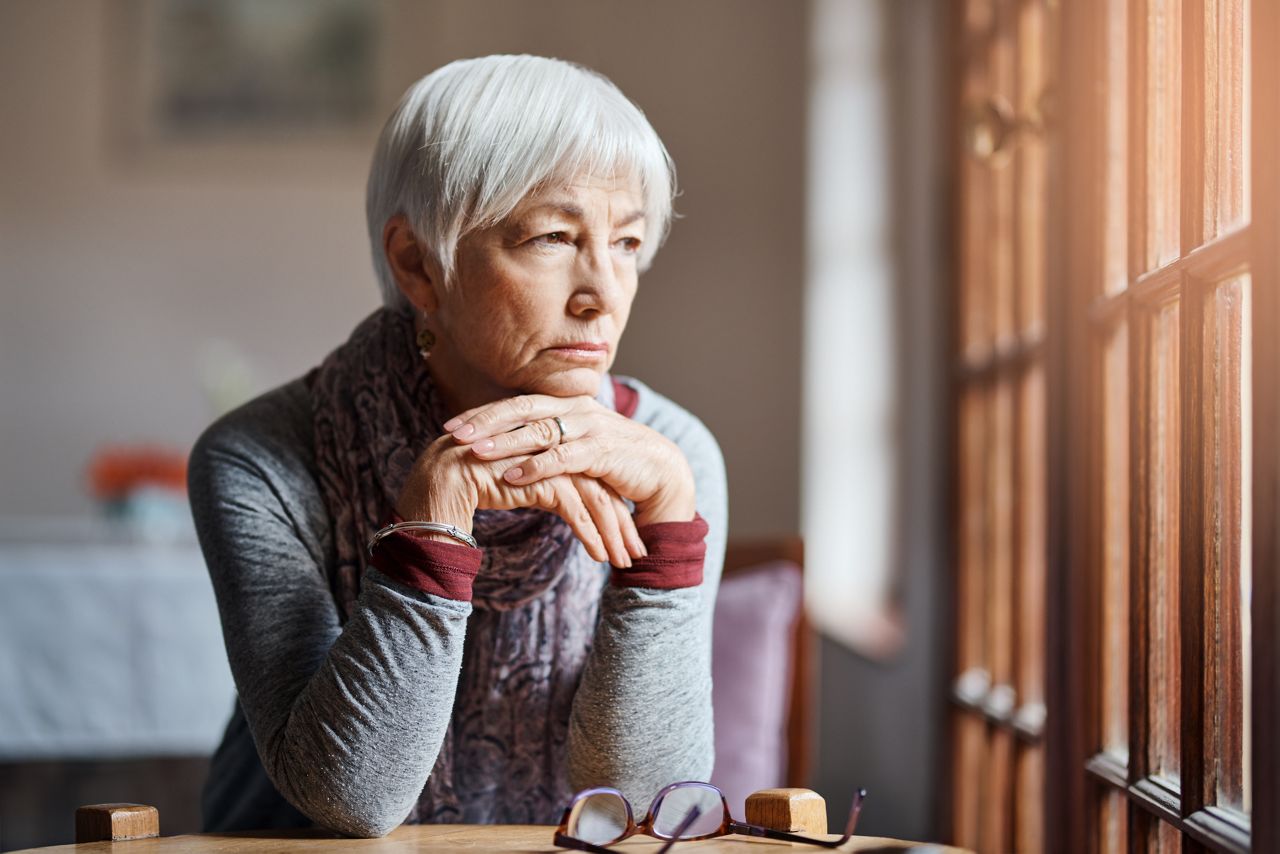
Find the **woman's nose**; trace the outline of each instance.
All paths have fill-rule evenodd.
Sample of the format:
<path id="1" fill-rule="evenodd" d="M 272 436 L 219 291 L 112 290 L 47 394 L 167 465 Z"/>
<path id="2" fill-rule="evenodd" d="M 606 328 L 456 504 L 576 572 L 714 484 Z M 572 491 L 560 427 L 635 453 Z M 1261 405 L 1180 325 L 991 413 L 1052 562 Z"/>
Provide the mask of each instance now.
<path id="1" fill-rule="evenodd" d="M 605 248 L 581 253 L 574 289 L 569 302 L 570 312 L 576 316 L 593 313 L 608 314 L 614 311 L 623 297 L 622 286 L 610 252 Z"/>

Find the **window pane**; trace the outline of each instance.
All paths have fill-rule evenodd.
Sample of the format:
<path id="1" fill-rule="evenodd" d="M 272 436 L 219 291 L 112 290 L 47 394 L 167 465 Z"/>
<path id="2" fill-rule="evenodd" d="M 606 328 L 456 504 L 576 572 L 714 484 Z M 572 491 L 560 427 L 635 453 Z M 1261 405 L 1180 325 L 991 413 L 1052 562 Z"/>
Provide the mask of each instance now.
<path id="1" fill-rule="evenodd" d="M 1149 772 L 1177 777 L 1179 769 L 1180 690 L 1179 561 L 1180 400 L 1179 387 L 1179 303 L 1173 302 L 1159 308 L 1151 322 L 1148 370 L 1149 394 L 1146 414 L 1147 512 L 1146 572 L 1148 601 L 1147 690 L 1149 737 L 1147 753 Z"/>
<path id="2" fill-rule="evenodd" d="M 1247 628 L 1247 582 L 1250 564 L 1248 546 L 1249 451 L 1247 446 L 1249 411 L 1249 277 L 1245 274 L 1215 287 L 1206 307 L 1204 375 L 1206 431 L 1205 509 L 1207 530 L 1205 559 L 1207 655 L 1210 682 L 1205 725 L 1206 763 L 1218 804 L 1245 810 L 1244 779 L 1244 733 L 1246 726 L 1243 677 L 1248 659 L 1243 633 Z"/>
<path id="3" fill-rule="evenodd" d="M 990 392 L 990 417 L 986 439 L 988 519 L 989 523 L 987 560 L 986 655 L 993 687 L 986 698 L 986 712 L 998 720 L 1009 720 L 1016 706 L 1016 695 L 1013 688 L 1014 635 L 1013 630 L 1015 496 L 1014 492 L 1015 430 L 1014 387 L 1011 379 L 1000 378 Z M 985 788 L 982 799 L 982 850 L 1011 851 L 1012 807 L 1015 735 L 1007 725 L 992 726 L 989 736 Z"/>
<path id="4" fill-rule="evenodd" d="M 1044 800 L 1044 747 L 1040 744 L 1019 746 L 1017 760 L 1017 783 L 1015 791 L 1015 844 L 1011 850 L 1022 852 L 1033 852 L 1045 849 L 1043 808 Z"/>
<path id="5" fill-rule="evenodd" d="M 1109 294 L 1125 290 L 1129 281 L 1129 232 L 1131 225 L 1128 200 L 1129 160 L 1127 148 L 1130 139 L 1129 84 L 1128 4 L 1114 2 L 1105 17 L 1106 61 L 1105 78 L 1106 94 L 1104 179 L 1105 183 L 1105 204 L 1102 214 L 1102 222 L 1105 229 L 1102 290 Z"/>
<path id="6" fill-rule="evenodd" d="M 995 301 L 992 272 L 994 265 L 990 250 L 993 212 L 992 166 L 985 160 L 972 156 L 963 158 L 959 171 L 960 195 L 962 201 L 960 263 L 961 349 L 966 358 L 975 359 L 990 351 L 993 341 L 993 305 Z M 965 42 L 971 52 L 965 59 L 962 104 L 976 115 L 980 107 L 990 102 L 993 93 L 989 59 L 984 48 L 992 39 L 993 13 L 990 0 L 968 0 L 965 10 Z"/>
<path id="7" fill-rule="evenodd" d="M 1129 566 L 1130 557 L 1129 518 L 1130 511 L 1129 356 L 1127 325 L 1121 320 L 1104 343 L 1101 384 L 1103 426 L 1100 480 L 1102 487 L 1102 559 L 1103 573 L 1101 610 L 1102 624 L 1101 663 L 1102 748 L 1127 759 L 1129 739 L 1130 579 Z"/>
<path id="8" fill-rule="evenodd" d="M 1150 833 L 1148 837 L 1148 850 L 1154 854 L 1179 854 L 1182 850 L 1182 836 L 1174 826 L 1165 822 L 1153 819 Z"/>
<path id="9" fill-rule="evenodd" d="M 1015 172 L 1006 157 L 992 161 L 988 171 L 990 186 L 990 218 L 987 232 L 982 236 L 990 261 L 992 300 L 989 310 L 994 321 L 994 331 L 997 343 L 1010 339 L 1015 333 L 1015 288 L 1014 243 L 1017 236 L 1015 226 Z M 997 0 L 995 6 L 994 35 L 989 52 L 991 95 L 1003 105 L 1017 105 L 1015 31 L 1014 0 Z M 1022 146 L 1020 137 L 1006 140 L 1005 147 L 1014 150 Z"/>
<path id="10" fill-rule="evenodd" d="M 959 480 L 959 557 L 957 587 L 958 672 L 956 690 L 974 703 L 986 696 L 990 683 L 986 651 L 986 611 L 988 519 L 987 456 L 990 393 L 984 384 L 976 384 L 964 390 L 959 402 L 958 476 Z M 953 770 L 953 833 L 958 843 L 975 849 L 980 843 L 981 805 L 987 793 L 987 723 L 980 714 L 959 708 L 953 712 L 955 759 Z"/>
<path id="11" fill-rule="evenodd" d="M 1217 0 L 1204 3 L 1205 67 L 1204 94 L 1205 124 L 1204 203 L 1204 230 L 1206 241 L 1247 219 L 1248 153 L 1248 112 L 1246 108 L 1248 93 L 1248 51 L 1247 12 L 1245 0 Z"/>
<path id="12" fill-rule="evenodd" d="M 1017 638 L 1014 646 L 1017 658 L 1016 690 L 1020 709 L 1029 712 L 1044 701 L 1046 504 L 1045 387 L 1043 366 L 1033 362 L 1024 374 L 1019 400 L 1019 443 L 1017 511 L 1018 519 Z"/>
<path id="13" fill-rule="evenodd" d="M 1139 106 L 1145 120 L 1136 138 L 1142 146 L 1134 153 L 1142 171 L 1141 180 L 1134 180 L 1135 209 L 1145 211 L 1144 248 L 1135 272 L 1149 271 L 1179 257 L 1181 245 L 1179 209 L 1181 108 L 1181 0 L 1137 0 L 1136 9 L 1144 12 L 1131 24 L 1140 29 L 1145 55 L 1142 100 Z"/>
<path id="14" fill-rule="evenodd" d="M 977 850 L 980 844 L 979 831 L 979 820 L 981 805 L 988 796 L 985 785 L 987 726 L 984 720 L 976 714 L 965 710 L 958 710 L 953 713 L 956 761 L 953 770 L 953 833 L 955 844 L 965 848 Z"/>
<path id="15" fill-rule="evenodd" d="M 991 418 L 986 435 L 988 472 L 986 499 L 990 504 L 987 561 L 989 569 L 986 592 L 987 602 L 985 613 L 987 662 L 995 690 L 990 698 L 1002 701 L 1006 708 L 992 710 L 1002 715 L 1013 712 L 1013 660 L 1015 640 L 1013 630 L 1013 528 L 1015 501 L 1013 480 L 1015 440 L 1013 387 L 1011 382 L 999 381 L 991 392 Z"/>
<path id="16" fill-rule="evenodd" d="M 1013 851 L 1011 833 L 1013 826 L 1013 781 L 1015 737 L 1011 729 L 994 725 L 990 731 L 986 788 L 982 796 L 982 836 L 979 850 L 995 852 Z"/>
<path id="17" fill-rule="evenodd" d="M 1101 854 L 1128 854 L 1128 798 L 1124 792 L 1108 788 L 1103 789 L 1100 798 L 1100 811 L 1098 827 L 1098 849 Z"/>
<path id="18" fill-rule="evenodd" d="M 984 626 L 986 622 L 985 611 L 987 518 L 986 505 L 986 462 L 987 420 L 986 389 L 979 385 L 966 391 L 960 402 L 959 482 L 962 493 L 959 508 L 961 516 L 957 589 L 958 599 L 957 619 L 959 632 L 958 663 L 961 674 L 987 669 Z M 974 695 L 985 692 L 986 684 L 975 689 Z"/>
<path id="19" fill-rule="evenodd" d="M 1044 317 L 1046 261 L 1046 226 L 1048 159 L 1048 146 L 1046 133 L 1025 133 L 1019 138 L 1016 150 L 1017 214 L 1017 276 L 1019 296 L 1018 323 L 1023 334 L 1035 336 L 1043 329 Z M 1017 112 L 1034 123 L 1044 121 L 1041 113 L 1048 84 L 1047 70 L 1048 52 L 1045 29 L 1046 5 L 1039 2 L 1023 2 L 1018 7 L 1018 55 Z"/>
<path id="20" fill-rule="evenodd" d="M 973 358 L 990 349 L 992 338 L 990 318 L 991 284 L 989 269 L 990 261 L 986 248 L 988 226 L 989 167 L 974 158 L 964 158 L 960 173 L 963 214 L 961 222 L 961 279 L 960 283 L 961 325 L 961 343 L 965 357 Z M 970 81 L 966 86 L 966 104 L 985 96 L 982 89 Z"/>
<path id="21" fill-rule="evenodd" d="M 1043 366 L 1036 361 L 1027 368 L 1022 380 L 1018 403 L 1018 425 L 1019 439 L 1017 512 L 1018 524 L 1017 598 L 1017 638 L 1014 644 L 1017 666 L 1015 685 L 1018 705 L 1014 723 L 1030 732 L 1040 732 L 1045 718 L 1044 693 L 1045 634 L 1046 506 L 1045 380 Z M 1022 744 L 1018 747 L 1014 811 L 1014 850 L 1033 852 L 1043 848 L 1044 753 L 1040 744 Z"/>
<path id="22" fill-rule="evenodd" d="M 1142 809 L 1138 808 L 1132 810 L 1130 815 L 1131 831 L 1136 843 L 1133 850 L 1155 854 L 1179 854 L 1182 850 L 1182 837 L 1177 828 Z"/>

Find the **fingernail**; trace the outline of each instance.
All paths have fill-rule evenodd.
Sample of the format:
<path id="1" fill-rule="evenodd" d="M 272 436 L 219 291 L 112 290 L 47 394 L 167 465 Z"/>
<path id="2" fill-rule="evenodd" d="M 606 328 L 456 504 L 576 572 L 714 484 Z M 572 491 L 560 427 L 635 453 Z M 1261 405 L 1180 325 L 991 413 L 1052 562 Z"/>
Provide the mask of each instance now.
<path id="1" fill-rule="evenodd" d="M 486 439 L 479 442 L 473 446 L 475 451 L 480 452 L 487 452 L 493 450 L 496 446 L 494 441 L 490 439 Z"/>
<path id="2" fill-rule="evenodd" d="M 523 474 L 522 468 L 518 467 L 509 468 L 503 475 L 507 481 L 514 481 L 520 478 Z"/>
<path id="3" fill-rule="evenodd" d="M 451 432 L 459 426 L 463 421 L 458 417 L 454 417 L 444 423 L 443 428 L 444 432 Z"/>
<path id="4" fill-rule="evenodd" d="M 455 438 L 464 439 L 475 433 L 475 426 L 471 424 L 466 424 L 461 427 L 453 431 Z"/>

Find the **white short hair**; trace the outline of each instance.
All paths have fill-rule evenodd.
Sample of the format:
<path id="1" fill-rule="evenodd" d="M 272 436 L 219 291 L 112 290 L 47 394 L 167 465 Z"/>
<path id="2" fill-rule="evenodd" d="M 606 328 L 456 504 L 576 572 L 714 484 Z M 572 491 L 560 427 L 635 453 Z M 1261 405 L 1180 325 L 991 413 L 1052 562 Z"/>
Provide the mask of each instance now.
<path id="1" fill-rule="evenodd" d="M 367 187 L 366 210 L 374 267 L 386 306 L 408 308 L 391 272 L 383 248 L 383 233 L 387 219 L 402 213 L 444 271 L 445 287 L 452 284 L 458 240 L 470 231 L 499 223 L 534 189 L 569 182 L 582 175 L 623 175 L 638 178 L 644 199 L 646 233 L 638 258 L 639 270 L 647 270 L 669 227 L 676 190 L 674 165 L 662 142 L 639 108 L 602 74 L 566 61 L 527 55 L 498 55 L 452 62 L 417 81 L 406 91 L 382 131 L 373 157 Z"/>

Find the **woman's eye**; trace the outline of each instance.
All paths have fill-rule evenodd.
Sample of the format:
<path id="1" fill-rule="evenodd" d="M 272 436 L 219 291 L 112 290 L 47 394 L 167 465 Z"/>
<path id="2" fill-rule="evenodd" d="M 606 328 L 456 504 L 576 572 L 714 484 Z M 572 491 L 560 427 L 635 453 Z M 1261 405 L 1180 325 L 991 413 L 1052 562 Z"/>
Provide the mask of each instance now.
<path id="1" fill-rule="evenodd" d="M 540 236 L 534 239 L 536 243 L 552 245 L 558 245 L 567 243 L 568 239 L 566 233 L 562 232 L 552 232 Z"/>
<path id="2" fill-rule="evenodd" d="M 627 237 L 618 241 L 618 245 L 627 253 L 635 253 L 639 250 L 641 243 L 640 239 L 633 237 Z"/>

